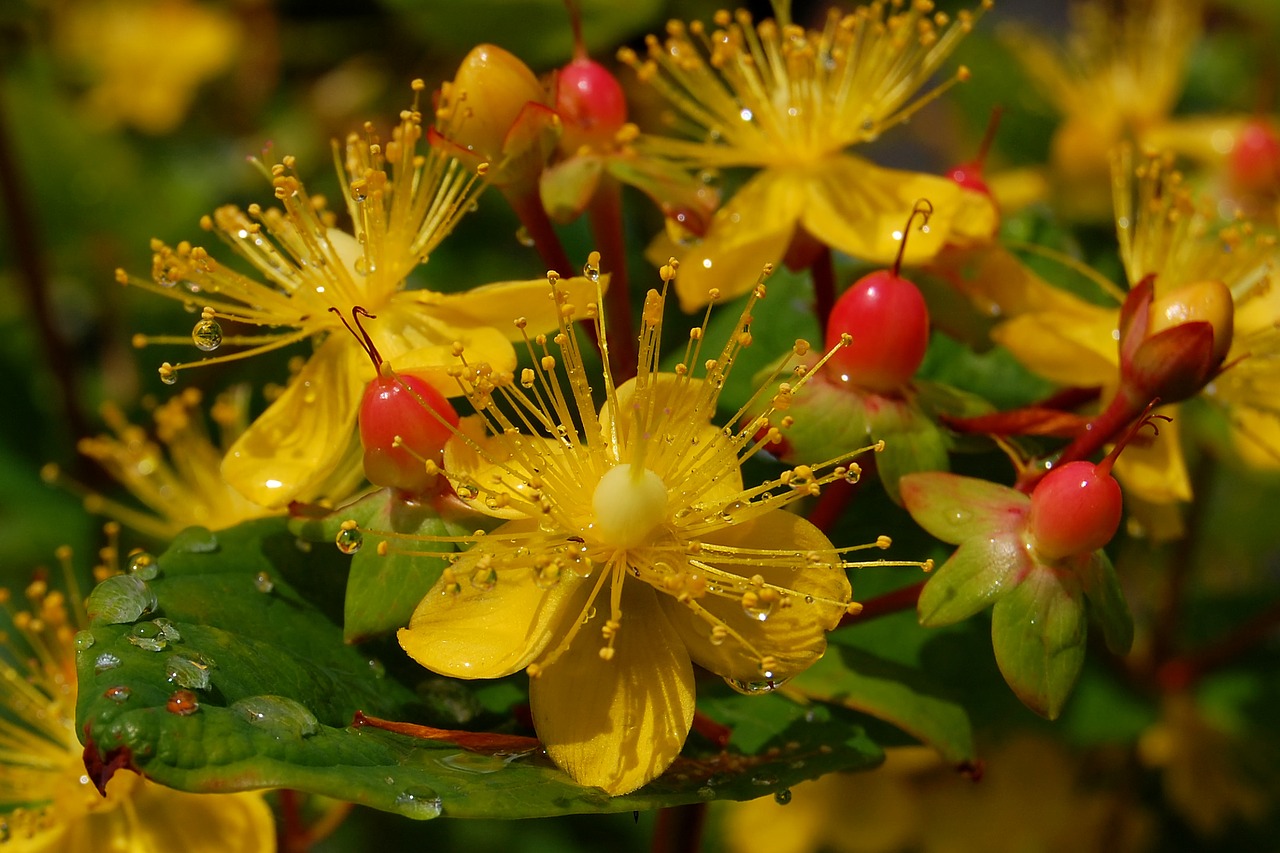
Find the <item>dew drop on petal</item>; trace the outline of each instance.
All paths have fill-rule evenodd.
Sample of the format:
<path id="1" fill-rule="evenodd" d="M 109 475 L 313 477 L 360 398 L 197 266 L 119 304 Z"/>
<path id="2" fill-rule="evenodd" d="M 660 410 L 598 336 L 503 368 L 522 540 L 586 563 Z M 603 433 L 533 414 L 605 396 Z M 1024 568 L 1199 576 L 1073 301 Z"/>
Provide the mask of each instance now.
<path id="1" fill-rule="evenodd" d="M 200 706 L 197 696 L 189 690 L 181 689 L 172 693 L 169 697 L 166 704 L 166 710 L 171 713 L 183 716 L 191 715 L 197 712 Z"/>
<path id="2" fill-rule="evenodd" d="M 221 346 L 223 339 L 223 331 L 217 320 L 209 318 L 203 318 L 194 325 L 192 332 L 192 341 L 197 348 L 203 352 L 212 352 Z"/>

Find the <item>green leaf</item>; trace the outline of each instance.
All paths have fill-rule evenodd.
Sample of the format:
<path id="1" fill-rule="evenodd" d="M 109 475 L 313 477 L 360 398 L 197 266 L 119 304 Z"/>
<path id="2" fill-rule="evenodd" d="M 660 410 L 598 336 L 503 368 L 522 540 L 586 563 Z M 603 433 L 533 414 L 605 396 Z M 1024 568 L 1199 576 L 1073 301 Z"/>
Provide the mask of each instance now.
<path id="1" fill-rule="evenodd" d="M 896 726 L 939 752 L 947 761 L 957 764 L 973 760 L 975 755 L 971 725 L 965 709 L 918 669 L 902 665 L 854 648 L 832 644 L 823 659 L 789 682 L 788 688 L 811 699 L 835 703 L 870 715 Z"/>
<path id="2" fill-rule="evenodd" d="M 1058 716 L 1078 677 L 1084 660 L 1087 626 L 1082 589 L 1074 574 L 1039 566 L 997 602 L 992 615 L 992 639 L 997 663 L 1008 684 L 1027 707 L 1052 720 Z"/>
<path id="3" fill-rule="evenodd" d="M 926 472 L 907 475 L 900 482 L 901 495 L 904 505 L 918 524 L 939 540 L 958 545 L 973 536 L 1020 530 L 1030 506 L 1029 497 L 1008 487 L 989 481 L 941 472 Z"/>
<path id="4" fill-rule="evenodd" d="M 343 611 L 344 640 L 349 643 L 356 643 L 407 625 L 413 610 L 434 584 L 447 563 L 446 559 L 413 553 L 413 543 L 390 549 L 386 555 L 379 555 L 375 546 L 378 537 L 373 531 L 384 531 L 406 536 L 463 536 L 480 527 L 493 527 L 493 519 L 471 515 L 442 517 L 432 505 L 402 500 L 391 489 L 381 489 L 322 518 L 292 522 L 291 527 L 299 536 L 322 547 L 332 547 L 344 521 L 355 520 L 362 530 L 372 531 L 363 536 L 366 542 L 351 558 Z M 454 550 L 452 543 L 435 543 L 431 550 Z"/>
<path id="5" fill-rule="evenodd" d="M 1105 552 L 1099 550 L 1083 561 L 1077 570 L 1089 607 L 1090 616 L 1101 629 L 1108 649 L 1118 655 L 1125 655 L 1131 649 L 1134 637 L 1134 623 L 1113 565 Z"/>
<path id="6" fill-rule="evenodd" d="M 934 572 L 921 593 L 917 607 L 920 623 L 927 627 L 939 627 L 956 623 L 972 616 L 998 600 L 1016 585 L 1031 565 L 1020 536 L 1012 532 L 966 540 L 944 564 Z"/>
<path id="7" fill-rule="evenodd" d="M 386 719 L 452 726 L 454 711 L 430 720 L 411 687 L 343 641 L 341 629 L 317 602 L 324 603 L 315 582 L 346 562 L 336 549 L 301 549 L 283 519 L 266 519 L 214 534 L 194 528 L 158 557 L 159 575 L 143 583 L 144 621 L 131 624 L 92 623 L 93 645 L 79 653 L 78 729 L 86 733 L 86 756 L 108 764 L 114 759 L 160 783 L 188 791 L 232 791 L 279 786 L 339 798 L 416 818 L 445 816 L 519 818 L 582 812 L 626 812 L 722 798 L 749 799 L 835 770 L 864 768 L 879 761 L 880 749 L 845 716 L 826 711 L 812 718 L 782 697 L 709 697 L 717 717 L 736 726 L 734 748 L 726 753 L 695 736 L 669 772 L 636 793 L 616 798 L 576 784 L 536 749 L 511 754 L 471 751 L 444 740 L 429 740 L 351 723 L 357 710 Z M 433 707 L 495 708 L 524 696 L 508 682 L 449 682 L 389 661 L 428 682 Z"/>

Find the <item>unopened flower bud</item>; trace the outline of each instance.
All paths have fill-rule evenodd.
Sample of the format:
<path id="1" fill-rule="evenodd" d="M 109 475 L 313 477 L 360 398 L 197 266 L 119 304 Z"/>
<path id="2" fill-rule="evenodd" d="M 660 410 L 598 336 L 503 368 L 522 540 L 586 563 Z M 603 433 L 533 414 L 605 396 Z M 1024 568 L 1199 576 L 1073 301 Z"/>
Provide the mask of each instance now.
<path id="1" fill-rule="evenodd" d="M 1149 337 L 1171 328 L 1190 322 L 1205 322 L 1211 324 L 1213 331 L 1213 358 L 1215 366 L 1224 360 L 1231 346 L 1233 333 L 1234 304 L 1231 292 L 1221 281 L 1209 280 L 1185 285 L 1153 301 L 1150 310 Z"/>

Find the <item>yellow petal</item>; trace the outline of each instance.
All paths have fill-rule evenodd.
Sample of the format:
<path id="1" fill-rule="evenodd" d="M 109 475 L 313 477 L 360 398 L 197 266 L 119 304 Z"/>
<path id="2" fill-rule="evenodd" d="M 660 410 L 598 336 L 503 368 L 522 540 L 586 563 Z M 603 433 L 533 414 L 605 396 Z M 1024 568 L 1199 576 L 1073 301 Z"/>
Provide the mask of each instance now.
<path id="1" fill-rule="evenodd" d="M 1174 418 L 1171 422 L 1160 424 L 1160 434 L 1149 442 L 1133 442 L 1126 447 L 1115 462 L 1114 472 L 1127 497 L 1131 496 L 1150 503 L 1163 504 L 1192 500 L 1191 486 L 1179 437 L 1181 415 L 1176 406 L 1157 410 Z"/>
<path id="2" fill-rule="evenodd" d="M 734 559 L 703 553 L 701 559 L 711 565 L 744 577 L 760 574 L 767 585 L 789 590 L 764 621 L 746 615 L 739 596 L 720 597 L 710 594 L 689 603 L 702 608 L 741 639 L 729 636 L 718 644 L 712 641 L 712 624 L 688 606 L 667 595 L 662 597 L 663 605 L 696 663 L 720 676 L 746 683 L 766 680 L 761 671 L 761 658 L 773 657 L 771 680 L 777 682 L 794 676 L 820 658 L 826 649 L 826 633 L 844 616 L 852 592 L 845 570 L 829 565 L 837 560 L 829 540 L 809 521 L 782 510 L 775 509 L 746 524 L 727 527 L 703 538 L 704 542 L 741 548 L 794 550 L 795 557 L 784 565 L 769 565 L 749 555 Z M 816 551 L 824 560 L 809 564 L 804 554 Z"/>
<path id="3" fill-rule="evenodd" d="M 269 807 L 260 793 L 214 794 L 191 794 L 142 781 L 131 786 L 127 807 L 103 808 L 72 824 L 61 838 L 56 849 L 65 853 L 96 853 L 107 850 L 154 851 L 180 850 L 184 853 L 274 853 L 276 846 L 275 824 Z M 112 784 L 108 785 L 108 797 L 112 798 Z M 18 850 L 26 850 L 19 842 Z"/>
<path id="4" fill-rule="evenodd" d="M 1050 182 L 1043 167 L 1025 167 L 1001 171 L 985 179 L 1001 213 L 1006 216 L 1020 211 L 1029 206 L 1046 200 L 1050 192 Z"/>
<path id="5" fill-rule="evenodd" d="M 1245 406 L 1229 408 L 1234 445 L 1243 460 L 1252 467 L 1272 471 L 1280 469 L 1280 420 L 1272 413 Z"/>
<path id="6" fill-rule="evenodd" d="M 605 607 L 583 627 L 562 657 L 530 682 L 530 704 L 536 731 L 552 760 L 580 784 L 597 786 L 614 796 L 631 792 L 661 774 L 675 760 L 691 728 L 694 705 L 693 672 L 689 657 L 651 588 L 628 579 L 623 587 L 621 627 L 617 634 L 612 661 L 600 658 L 599 629 L 608 615 Z"/>
<path id="7" fill-rule="evenodd" d="M 552 641 L 561 638 L 585 606 L 590 587 L 588 580 L 566 571 L 559 583 L 545 590 L 535 583 L 531 565 L 537 553 L 527 554 L 529 565 L 514 567 L 504 563 L 498 568 L 496 581 L 488 591 L 473 584 L 472 578 L 480 560 L 489 554 L 483 539 L 452 566 L 461 588 L 455 595 L 444 591 L 445 580 L 439 581 L 415 609 L 408 627 L 397 632 L 400 645 L 416 662 L 440 674 L 461 678 L 497 678 L 519 671 L 540 656 Z M 499 542 L 503 537 L 526 535 L 539 529 L 536 520 L 509 521 L 490 533 L 488 538 Z"/>
<path id="8" fill-rule="evenodd" d="M 1075 311 L 1028 314 L 1013 318 L 994 329 L 991 336 L 998 343 L 1004 346 L 1029 369 L 1054 382 L 1070 386 L 1106 385 L 1117 381 L 1119 354 L 1115 331 L 1118 327 L 1119 311 L 1081 304 Z"/>
<path id="9" fill-rule="evenodd" d="M 536 280 L 501 282 L 478 287 L 466 292 L 454 294 L 429 293 L 432 314 L 440 322 L 458 329 L 472 329 L 480 327 L 494 327 L 512 341 L 522 341 L 521 331 L 515 326 L 515 320 L 524 316 L 528 322 L 527 330 L 530 335 L 558 328 L 557 306 L 553 300 L 549 283 L 544 278 Z M 598 302 L 597 283 L 582 276 L 568 277 L 568 271 L 557 271 L 566 277 L 559 279 L 558 289 L 567 295 L 567 301 L 578 308 L 578 318 L 584 317 L 587 303 Z M 608 291 L 608 275 L 601 275 L 599 283 L 600 291 Z"/>
<path id="10" fill-rule="evenodd" d="M 354 339 L 344 333 L 331 336 L 317 350 L 279 398 L 234 442 L 222 464 L 222 475 L 227 482 L 254 503 L 271 508 L 282 507 L 315 484 L 327 479 L 348 453 L 350 443 L 358 441 L 355 428 L 360 396 L 372 375 L 372 366 Z"/>
<path id="11" fill-rule="evenodd" d="M 821 168 L 804 173 L 804 203 L 801 221 L 808 232 L 827 245 L 868 262 L 888 264 L 895 260 L 901 244 L 894 234 L 900 234 L 918 199 L 926 198 L 934 206 L 927 232 L 919 230 L 920 219 L 915 220 L 905 248 L 904 263 L 921 264 L 936 255 L 946 244 L 990 239 L 997 226 L 997 215 L 991 200 L 980 193 L 965 191 L 948 178 L 921 173 L 883 169 L 855 156 L 842 156 L 825 160 Z M 800 172 L 793 179 L 800 180 Z"/>
<path id="12" fill-rule="evenodd" d="M 1166 150 L 1207 163 L 1222 163 L 1234 148 L 1240 134 L 1254 117 L 1247 114 L 1191 116 L 1160 122 L 1142 131 L 1139 136 L 1141 145 L 1162 151 Z"/>
<path id="13" fill-rule="evenodd" d="M 675 286 L 683 311 L 691 311 L 709 304 L 709 290 L 719 288 L 721 300 L 731 299 L 748 292 L 754 287 L 765 265 L 780 261 L 790 242 L 805 202 L 804 187 L 789 170 L 765 170 L 753 177 L 717 212 L 703 241 L 683 255 Z"/>

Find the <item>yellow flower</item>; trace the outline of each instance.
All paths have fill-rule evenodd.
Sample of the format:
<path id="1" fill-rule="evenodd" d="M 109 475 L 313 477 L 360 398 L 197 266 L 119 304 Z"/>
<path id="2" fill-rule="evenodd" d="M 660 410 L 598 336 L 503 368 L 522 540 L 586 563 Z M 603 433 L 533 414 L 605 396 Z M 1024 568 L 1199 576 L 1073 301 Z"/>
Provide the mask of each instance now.
<path id="1" fill-rule="evenodd" d="M 1227 328 L 1231 344 L 1226 356 L 1227 369 L 1204 388 L 1199 396 L 1220 407 L 1231 423 L 1234 442 L 1247 460 L 1280 468 L 1280 422 L 1272 402 L 1280 388 L 1280 335 L 1275 325 L 1280 316 L 1280 297 L 1268 286 L 1275 253 L 1275 238 L 1257 234 L 1247 221 L 1233 221 L 1223 226 L 1209 200 L 1195 201 L 1167 156 L 1146 155 L 1135 169 L 1127 152 L 1117 159 L 1114 173 L 1116 221 L 1121 255 L 1130 287 L 1152 274 L 1156 275 L 1152 328 L 1159 329 L 1178 322 L 1216 319 L 1196 313 L 1195 292 L 1220 285 L 1230 292 L 1231 304 L 1209 313 L 1228 312 L 1214 323 Z M 1103 386 L 1105 398 L 1119 381 L 1119 308 L 1091 304 L 1063 293 L 1056 294 L 1051 311 L 1033 311 L 998 326 L 992 336 L 1035 372 L 1066 386 Z M 1177 436 L 1178 417 L 1155 443 L 1129 446 L 1114 466 L 1116 474 L 1131 496 L 1156 505 L 1189 500 L 1192 495 Z"/>
<path id="2" fill-rule="evenodd" d="M 280 208 L 224 206 L 201 221 L 262 276 L 259 282 L 218 263 L 204 248 L 184 242 L 173 248 L 155 240 L 151 282 L 117 271 L 117 279 L 203 309 L 190 340 L 206 352 L 227 344 L 250 345 L 248 350 L 195 362 L 203 365 L 250 356 L 307 339 L 316 340 L 315 352 L 288 387 L 230 448 L 221 467 L 224 478 L 251 501 L 266 507 L 280 507 L 333 478 L 341 465 L 360 465 L 355 426 L 360 397 L 373 372 L 365 349 L 342 324 L 357 305 L 378 317 L 367 329 L 383 358 L 438 385 L 446 393 L 457 391 L 444 369 L 455 341 L 502 370 L 514 367 L 516 330 L 494 328 L 491 317 L 523 312 L 533 328 L 549 328 L 556 322 L 542 282 L 500 282 L 455 295 L 406 288 L 406 277 L 438 245 L 467 210 L 480 183 L 451 158 L 430 148 L 418 151 L 424 128 L 416 100 L 423 81 L 414 81 L 415 99 L 388 141 L 379 140 L 371 125 L 347 138 L 344 151 L 334 150 L 355 234 L 337 229 L 322 197 L 308 195 L 290 156 L 269 170 Z M 284 331 L 224 336 L 219 320 Z M 160 378 L 172 384 L 178 371 L 194 365 L 164 363 Z M 135 343 L 181 343 L 188 339 L 136 337 Z"/>
<path id="3" fill-rule="evenodd" d="M 54 19 L 53 43 L 64 60 L 82 69 L 91 83 L 84 99 L 87 113 L 108 125 L 125 123 L 152 134 L 166 133 L 176 127 L 186 114 L 200 84 L 230 66 L 242 34 L 234 18 L 223 9 L 186 0 L 79 0 L 64 4 Z"/>
<path id="4" fill-rule="evenodd" d="M 657 372 L 666 292 L 675 272 L 675 261 L 662 268 L 663 287 L 645 296 L 637 377 L 616 388 L 607 366 L 600 383 L 589 383 L 570 319 L 592 317 L 602 344 L 609 345 L 597 304 L 575 305 L 552 277 L 552 289 L 564 319 L 558 334 L 528 341 L 535 366 L 515 379 L 469 361 L 458 373 L 471 401 L 487 423 L 490 437 L 455 437 L 446 449 L 445 470 L 463 499 L 506 522 L 487 534 L 462 539 L 474 545 L 462 554 L 441 550 L 453 562 L 398 635 L 409 656 L 438 673 L 461 678 L 496 678 L 526 669 L 534 725 L 551 758 L 577 781 L 618 796 L 662 774 L 682 749 L 694 713 L 694 662 L 747 693 L 766 692 L 813 663 L 825 652 L 825 633 L 852 609 L 845 567 L 854 566 L 814 525 L 782 508 L 840 478 L 857 479 L 860 468 L 845 455 L 811 467 L 800 465 L 757 487 L 744 487 L 740 463 L 779 431 L 769 424 L 813 373 L 800 370 L 765 412 L 737 429 L 710 424 L 725 377 L 750 336 L 751 313 L 765 286 L 758 284 L 732 337 L 716 357 L 705 358 L 701 348 L 705 324 L 692 330 L 683 361 L 672 374 Z M 604 393 L 604 405 L 596 411 L 591 384 Z M 807 353 L 808 344 L 798 341 L 793 356 Z M 886 537 L 864 548 L 888 547 Z"/>
<path id="5" fill-rule="evenodd" d="M 967 75 L 964 68 L 947 83 L 921 98 L 910 100 L 971 28 L 976 15 L 964 10 L 953 20 L 925 0 L 905 4 L 877 2 L 844 15 L 832 9 L 821 29 L 808 31 L 790 22 L 786 2 L 775 3 L 778 19 L 755 24 L 746 11 L 717 13 L 714 33 L 700 23 L 670 22 L 665 40 L 649 36 L 647 61 L 625 49 L 618 55 L 668 102 L 682 126 L 708 137 L 704 142 L 642 135 L 635 149 L 697 170 L 744 166 L 759 169 L 715 215 L 701 244 L 689 251 L 677 291 L 685 310 L 704 305 L 711 282 L 744 282 L 725 291 L 726 298 L 744 293 L 760 266 L 781 259 L 801 229 L 828 246 L 872 262 L 891 263 L 899 249 L 901 224 L 917 199 L 927 196 L 936 208 L 928 232 L 913 236 L 905 252 L 908 264 L 928 260 L 946 244 L 987 238 L 995 228 L 996 213 L 990 199 L 940 176 L 883 169 L 844 150 L 875 139 Z M 992 4 L 984 0 L 978 14 Z"/>
<path id="6" fill-rule="evenodd" d="M 74 585 L 67 587 L 72 601 L 39 579 L 25 589 L 30 609 L 14 612 L 7 606 L 9 590 L 0 590 L 16 632 L 0 642 L 0 824 L 0 847 L 24 853 L 51 851 L 94 853 L 105 850 L 182 850 L 191 853 L 275 851 L 275 830 L 271 811 L 259 793 L 212 795 L 177 792 L 154 784 L 132 773 L 116 773 L 101 796 L 87 774 L 74 724 L 76 697 L 75 656 L 88 637 L 75 631 L 87 622 Z M 70 580 L 69 552 L 59 554 Z"/>
<path id="7" fill-rule="evenodd" d="M 1051 143 L 1050 159 L 1058 202 L 1067 214 L 1085 218 L 1105 218 L 1110 204 L 1110 159 L 1113 148 L 1128 139 L 1166 146 L 1182 136 L 1168 117 L 1181 93 L 1189 52 L 1200 34 L 1200 4 L 1195 0 L 1135 0 L 1120 4 L 1096 0 L 1084 0 L 1071 5 L 1071 28 L 1062 46 L 1022 28 L 1008 28 L 1004 40 L 1063 119 Z"/>
<path id="8" fill-rule="evenodd" d="M 48 482 L 61 482 L 75 491 L 85 493 L 85 507 L 95 513 L 105 515 L 157 540 L 168 540 L 187 527 L 198 525 L 217 531 L 272 512 L 246 499 L 224 481 L 219 470 L 226 450 L 247 426 L 249 387 L 242 384 L 219 396 L 209 413 L 219 430 L 219 441 L 212 441 L 200 411 L 202 393 L 190 387 L 153 410 L 155 440 L 140 426 L 130 423 L 115 404 L 104 404 L 101 414 L 114 435 L 108 434 L 80 439 L 76 448 L 101 466 L 151 512 L 146 512 L 95 493 L 63 477 L 56 465 L 48 465 L 41 473 Z M 327 484 L 315 495 L 303 495 L 304 499 L 344 498 L 358 486 L 358 476 L 345 483 Z"/>

